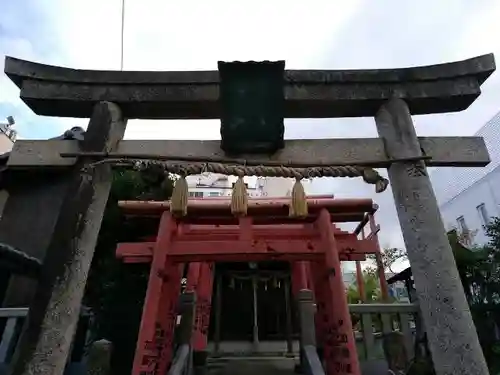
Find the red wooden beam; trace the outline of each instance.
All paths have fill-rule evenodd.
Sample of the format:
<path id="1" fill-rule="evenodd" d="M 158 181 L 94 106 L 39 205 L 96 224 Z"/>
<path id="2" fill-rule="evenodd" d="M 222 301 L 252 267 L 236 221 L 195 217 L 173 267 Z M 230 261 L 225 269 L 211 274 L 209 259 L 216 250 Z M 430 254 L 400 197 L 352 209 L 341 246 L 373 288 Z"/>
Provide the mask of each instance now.
<path id="1" fill-rule="evenodd" d="M 260 260 L 272 259 L 295 260 L 304 260 L 315 259 L 319 252 L 316 241 L 290 240 L 257 240 L 246 244 L 238 240 L 224 241 L 214 241 L 206 238 L 201 241 L 174 241 L 169 252 L 169 257 L 178 262 L 189 261 L 222 261 L 241 260 L 246 260 L 250 258 Z M 365 254 L 376 252 L 369 240 L 356 240 L 353 234 L 336 237 L 339 248 L 341 260 L 358 260 L 362 261 L 366 259 Z M 146 263 L 151 261 L 154 248 L 154 242 L 143 242 L 141 243 L 120 243 L 117 248 L 116 255 L 127 263 Z"/>
<path id="2" fill-rule="evenodd" d="M 204 225 L 236 225 L 240 221 L 236 217 L 219 213 L 208 213 L 188 211 L 188 214 L 184 217 L 178 219 L 179 222 Z M 310 210 L 309 212 L 310 216 L 303 218 L 294 218 L 288 216 L 288 211 L 277 214 L 268 213 L 268 215 L 253 216 L 253 223 L 258 225 L 281 224 L 314 223 L 317 217 L 317 213 Z M 364 212 L 349 212 L 345 213 L 331 213 L 331 223 L 358 222 L 362 220 L 365 214 Z M 128 216 L 151 217 L 157 217 L 158 215 L 154 213 L 146 213 L 130 215 Z"/>
<path id="3" fill-rule="evenodd" d="M 347 212 L 363 214 L 367 212 L 375 212 L 376 206 L 371 199 L 321 199 L 307 198 L 310 213 L 318 213 L 322 208 L 326 209 L 331 213 L 343 213 Z M 200 200 L 188 200 L 188 212 L 197 216 L 212 216 L 216 215 L 224 217 L 231 217 L 232 215 L 230 208 L 230 199 L 200 199 Z M 271 215 L 284 216 L 288 216 L 288 206 L 289 198 L 262 199 L 249 199 L 248 206 L 248 210 L 249 216 L 266 216 Z M 153 201 L 120 201 L 119 206 L 126 214 L 141 215 L 152 215 L 159 216 L 161 213 L 170 209 L 170 201 L 161 202 Z"/>

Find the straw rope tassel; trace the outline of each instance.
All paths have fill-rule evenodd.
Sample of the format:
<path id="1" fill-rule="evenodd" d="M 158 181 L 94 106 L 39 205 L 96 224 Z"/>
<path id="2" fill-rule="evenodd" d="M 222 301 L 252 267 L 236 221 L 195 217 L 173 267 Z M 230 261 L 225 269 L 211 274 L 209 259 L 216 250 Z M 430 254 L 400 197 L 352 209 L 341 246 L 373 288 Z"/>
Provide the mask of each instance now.
<path id="1" fill-rule="evenodd" d="M 184 216 L 187 214 L 188 194 L 188 185 L 184 175 L 182 174 L 179 178 L 175 183 L 172 194 L 171 201 L 171 211 L 173 215 L 180 216 Z"/>
<path id="2" fill-rule="evenodd" d="M 248 202 L 248 198 L 246 186 L 243 179 L 243 175 L 239 175 L 237 180 L 233 187 L 232 193 L 231 204 L 231 212 L 236 216 L 246 216 L 247 214 Z"/>
<path id="3" fill-rule="evenodd" d="M 305 192 L 303 186 L 301 182 L 301 178 L 297 177 L 294 185 L 292 191 L 292 197 L 291 202 L 289 208 L 289 217 L 296 217 L 300 218 L 308 216 L 308 206 Z"/>

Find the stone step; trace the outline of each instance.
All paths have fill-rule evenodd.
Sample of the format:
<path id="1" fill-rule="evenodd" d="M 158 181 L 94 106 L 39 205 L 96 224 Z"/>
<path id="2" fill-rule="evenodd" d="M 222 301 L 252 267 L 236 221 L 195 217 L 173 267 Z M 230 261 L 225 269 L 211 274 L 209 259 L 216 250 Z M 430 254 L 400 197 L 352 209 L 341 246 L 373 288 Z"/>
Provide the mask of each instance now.
<path id="1" fill-rule="evenodd" d="M 233 357 L 209 358 L 204 373 L 211 375 L 287 375 L 294 374 L 296 362 L 295 358 L 288 358 L 283 356 L 275 357 L 271 357 Z"/>

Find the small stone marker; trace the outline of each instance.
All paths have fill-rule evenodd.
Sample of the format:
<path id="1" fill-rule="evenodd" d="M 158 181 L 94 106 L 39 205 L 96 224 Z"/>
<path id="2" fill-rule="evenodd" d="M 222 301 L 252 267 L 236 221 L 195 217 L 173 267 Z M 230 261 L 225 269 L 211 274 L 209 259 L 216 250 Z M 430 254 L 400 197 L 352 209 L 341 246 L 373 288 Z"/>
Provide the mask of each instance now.
<path id="1" fill-rule="evenodd" d="M 110 365 L 112 346 L 111 342 L 105 339 L 101 339 L 93 343 L 89 351 L 87 362 L 87 375 L 108 375 L 110 372 Z"/>

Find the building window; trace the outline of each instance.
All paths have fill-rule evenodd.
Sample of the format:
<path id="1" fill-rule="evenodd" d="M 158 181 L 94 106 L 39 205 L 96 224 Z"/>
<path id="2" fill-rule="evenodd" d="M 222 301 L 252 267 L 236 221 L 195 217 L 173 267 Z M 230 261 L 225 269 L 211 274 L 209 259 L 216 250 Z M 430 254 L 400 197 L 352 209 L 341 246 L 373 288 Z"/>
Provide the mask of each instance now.
<path id="1" fill-rule="evenodd" d="M 189 196 L 191 197 L 202 198 L 203 196 L 203 192 L 200 192 L 197 191 L 193 192 L 189 192 Z"/>
<path id="2" fill-rule="evenodd" d="M 457 220 L 458 228 L 461 233 L 465 233 L 469 231 L 468 230 L 465 220 L 463 216 L 461 216 L 457 218 Z"/>
<path id="3" fill-rule="evenodd" d="M 209 196 L 212 197 L 216 197 L 220 196 L 220 193 L 218 192 L 209 192 Z"/>
<path id="4" fill-rule="evenodd" d="M 476 207 L 482 224 L 482 226 L 487 226 L 487 225 L 489 222 L 489 217 L 484 203 L 483 203 Z"/>

